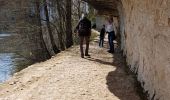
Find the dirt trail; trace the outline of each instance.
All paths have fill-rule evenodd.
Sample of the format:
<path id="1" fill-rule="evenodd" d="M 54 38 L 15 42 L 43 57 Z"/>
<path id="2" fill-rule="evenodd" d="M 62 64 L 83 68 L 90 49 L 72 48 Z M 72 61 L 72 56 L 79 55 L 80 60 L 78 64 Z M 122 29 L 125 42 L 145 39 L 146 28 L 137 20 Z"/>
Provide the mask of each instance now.
<path id="1" fill-rule="evenodd" d="M 50 60 L 32 65 L 18 73 L 17 73 L 7 82 L 3 84 L 0 84 L 0 100 L 141 100 L 136 92 L 135 83 L 133 77 L 125 72 L 125 66 L 120 54 L 119 50 L 116 50 L 116 54 L 113 55 L 108 53 L 106 48 L 99 48 L 97 42 L 92 42 L 90 46 L 90 50 L 91 58 L 83 58 L 85 59 L 80 58 L 79 50 L 78 46 L 73 47 L 65 51 L 58 54 Z"/>

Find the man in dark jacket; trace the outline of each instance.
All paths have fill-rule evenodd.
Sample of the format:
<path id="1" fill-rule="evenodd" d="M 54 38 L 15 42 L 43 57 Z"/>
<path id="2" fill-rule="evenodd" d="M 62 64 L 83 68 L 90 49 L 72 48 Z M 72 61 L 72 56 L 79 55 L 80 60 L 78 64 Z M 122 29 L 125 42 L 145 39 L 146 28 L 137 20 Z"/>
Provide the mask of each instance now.
<path id="1" fill-rule="evenodd" d="M 87 14 L 84 14 L 82 17 L 82 18 L 78 24 L 76 28 L 77 31 L 78 29 L 78 34 L 80 38 L 80 49 L 81 57 L 84 58 L 84 55 L 83 44 L 85 38 L 86 44 L 85 56 L 87 56 L 89 57 L 90 56 L 88 52 L 89 48 L 89 45 L 91 33 L 91 21 L 87 18 Z"/>

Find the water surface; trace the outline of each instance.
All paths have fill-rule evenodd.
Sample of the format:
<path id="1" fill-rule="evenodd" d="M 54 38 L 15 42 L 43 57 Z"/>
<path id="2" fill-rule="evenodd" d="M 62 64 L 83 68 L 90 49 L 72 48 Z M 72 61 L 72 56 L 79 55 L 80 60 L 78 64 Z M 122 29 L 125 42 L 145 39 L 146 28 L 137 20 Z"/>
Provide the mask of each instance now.
<path id="1" fill-rule="evenodd" d="M 27 66 L 31 64 L 31 62 L 23 56 L 20 55 L 16 53 L 16 48 L 10 47 L 12 46 L 9 44 L 10 38 L 7 37 L 14 37 L 12 33 L 10 34 L 11 33 L 0 32 L 0 46 L 1 44 L 0 49 L 0 83 L 4 82 L 10 78 L 14 73 L 19 71 L 23 69 Z M 11 50 L 10 48 L 10 53 L 8 50 L 8 52 L 6 51 L 9 47 L 14 49 Z M 17 48 L 19 50 L 22 48 Z M 4 41 L 5 39 L 5 43 Z"/>

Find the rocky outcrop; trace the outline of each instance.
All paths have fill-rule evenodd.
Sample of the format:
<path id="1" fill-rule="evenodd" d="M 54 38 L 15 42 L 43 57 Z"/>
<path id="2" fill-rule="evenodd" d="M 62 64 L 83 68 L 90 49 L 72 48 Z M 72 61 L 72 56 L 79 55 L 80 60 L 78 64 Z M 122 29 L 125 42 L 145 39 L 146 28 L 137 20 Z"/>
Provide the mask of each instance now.
<path id="1" fill-rule="evenodd" d="M 122 1 L 123 5 L 125 18 L 125 38 L 124 45 L 125 43 L 124 51 L 126 52 L 127 60 L 128 64 L 132 66 L 131 67 L 138 75 L 138 79 L 142 82 L 145 89 L 150 95 L 150 99 L 155 98 L 155 99 L 164 100 L 169 100 L 170 96 L 170 82 L 169 78 L 170 74 L 170 34 L 170 29 L 168 21 L 170 17 L 170 12 L 169 14 L 170 8 L 170 2 L 166 0 L 156 0 L 158 1 L 150 0 L 137 1 L 135 0 L 124 0 Z"/>
<path id="2" fill-rule="evenodd" d="M 33 59 L 38 59 L 38 61 L 41 61 L 41 59 L 45 60 L 45 59 L 49 58 L 57 53 L 62 50 L 64 50 L 69 47 L 73 44 L 72 38 L 71 15 L 71 4 L 70 0 L 64 0 L 60 2 L 59 1 L 51 0 L 40 0 L 42 1 L 36 0 L 13 0 L 13 3 L 9 0 L 1 0 L 0 3 L 0 31 L 4 31 L 5 32 L 10 30 L 9 34 L 10 33 L 16 33 L 20 35 L 23 40 L 21 42 L 24 46 L 24 54 L 28 49 L 28 51 L 27 55 L 33 57 Z M 16 44 L 17 45 L 20 43 Z"/>
<path id="3" fill-rule="evenodd" d="M 39 29 L 38 23 L 38 19 L 35 15 L 35 10 L 36 8 L 34 3 L 29 1 L 30 0 L 13 0 L 13 2 L 12 2 L 9 0 L 1 0 L 0 3 L 0 32 L 7 32 L 13 34 L 17 34 L 17 37 L 12 36 L 14 37 L 16 41 L 13 41 L 12 45 L 13 43 L 14 45 L 12 47 L 17 50 L 12 51 L 15 52 L 20 55 L 25 57 L 28 59 L 35 61 L 41 61 L 46 59 L 46 52 L 42 47 L 40 30 Z M 10 43 L 9 40 L 8 42 Z"/>
<path id="4" fill-rule="evenodd" d="M 137 73 L 138 79 L 142 84 L 144 88 L 149 94 L 149 99 L 152 100 L 169 100 L 170 96 L 170 61 L 170 6 L 170 1 L 166 0 L 120 0 L 122 1 L 114 0 L 85 0 L 95 6 L 101 6 L 96 4 L 103 4 L 102 3 L 102 2 L 106 2 L 102 5 L 106 6 L 111 4 L 112 3 L 114 7 L 114 9 L 112 8 L 108 8 L 115 10 L 115 8 L 117 8 L 119 15 L 120 22 L 121 44 L 123 51 L 127 58 L 127 61 L 130 67 L 133 71 Z M 111 13 L 106 9 L 102 9 L 106 12 Z M 98 1 L 97 2 L 99 3 L 95 4 L 94 2 Z"/>

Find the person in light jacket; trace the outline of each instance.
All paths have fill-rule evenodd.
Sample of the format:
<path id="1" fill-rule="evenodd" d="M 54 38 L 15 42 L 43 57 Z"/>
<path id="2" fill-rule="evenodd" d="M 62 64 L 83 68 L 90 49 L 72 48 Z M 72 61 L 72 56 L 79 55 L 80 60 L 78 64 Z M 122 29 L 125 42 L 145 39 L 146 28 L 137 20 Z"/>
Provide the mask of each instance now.
<path id="1" fill-rule="evenodd" d="M 106 33 L 108 33 L 109 49 L 108 52 L 110 53 L 114 53 L 115 49 L 114 51 L 114 43 L 113 42 L 116 38 L 115 31 L 116 33 L 116 28 L 113 22 L 113 17 L 111 17 L 107 20 L 109 21 L 106 23 Z"/>

